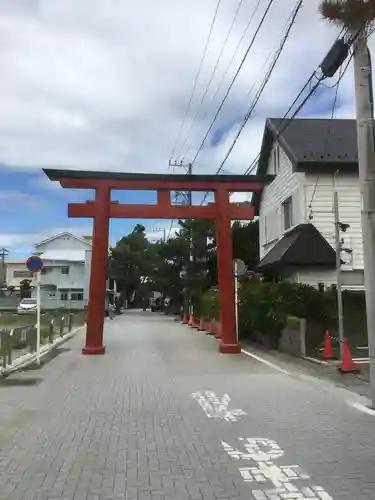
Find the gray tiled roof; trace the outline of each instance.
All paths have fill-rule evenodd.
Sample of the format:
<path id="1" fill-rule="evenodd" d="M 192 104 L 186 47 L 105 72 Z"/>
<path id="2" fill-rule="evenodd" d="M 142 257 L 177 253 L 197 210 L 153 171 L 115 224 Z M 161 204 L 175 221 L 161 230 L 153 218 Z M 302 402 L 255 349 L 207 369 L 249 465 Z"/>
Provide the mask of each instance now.
<path id="1" fill-rule="evenodd" d="M 357 144 L 356 121 L 351 119 L 322 119 L 300 118 L 301 119 L 285 120 L 285 122 L 292 122 L 281 126 L 286 126 L 280 137 L 280 142 L 287 148 L 294 158 L 297 163 L 312 162 L 333 162 L 337 163 L 356 162 L 358 158 L 357 151 Z M 268 118 L 267 124 L 272 132 L 276 132 L 282 120 L 281 118 Z"/>
<path id="2" fill-rule="evenodd" d="M 285 267 L 292 266 L 303 267 L 320 266 L 334 268 L 336 264 L 336 258 L 335 251 L 314 225 L 310 223 L 305 223 L 297 226 L 283 236 L 276 244 L 263 258 L 256 268 L 261 271 L 275 271 Z"/>

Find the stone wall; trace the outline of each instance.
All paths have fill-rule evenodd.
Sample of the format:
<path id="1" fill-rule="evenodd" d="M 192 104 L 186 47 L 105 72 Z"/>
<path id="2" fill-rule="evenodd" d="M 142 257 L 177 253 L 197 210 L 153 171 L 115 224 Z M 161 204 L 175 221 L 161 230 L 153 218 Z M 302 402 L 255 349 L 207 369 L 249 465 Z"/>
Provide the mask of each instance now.
<path id="1" fill-rule="evenodd" d="M 283 331 L 279 343 L 278 350 L 298 357 L 302 357 L 306 356 L 306 320 L 302 319 L 296 319 L 292 324 L 288 325 Z"/>

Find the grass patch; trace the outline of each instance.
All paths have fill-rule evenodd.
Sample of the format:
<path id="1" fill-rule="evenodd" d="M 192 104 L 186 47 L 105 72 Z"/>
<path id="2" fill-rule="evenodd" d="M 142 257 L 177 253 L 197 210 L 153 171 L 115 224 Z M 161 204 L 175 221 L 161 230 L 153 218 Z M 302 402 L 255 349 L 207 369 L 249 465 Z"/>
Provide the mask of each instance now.
<path id="1" fill-rule="evenodd" d="M 36 313 L 24 314 L 20 315 L 9 312 L 0 312 L 0 328 L 11 328 L 31 325 L 35 325 L 37 320 Z M 41 324 L 42 330 L 48 331 L 49 326 L 52 319 L 56 319 L 58 325 L 60 317 L 69 314 L 68 312 L 64 313 L 50 312 L 43 313 L 42 311 L 41 316 Z M 73 325 L 78 326 L 83 325 L 85 321 L 85 316 L 84 312 L 78 311 L 73 313 Z"/>

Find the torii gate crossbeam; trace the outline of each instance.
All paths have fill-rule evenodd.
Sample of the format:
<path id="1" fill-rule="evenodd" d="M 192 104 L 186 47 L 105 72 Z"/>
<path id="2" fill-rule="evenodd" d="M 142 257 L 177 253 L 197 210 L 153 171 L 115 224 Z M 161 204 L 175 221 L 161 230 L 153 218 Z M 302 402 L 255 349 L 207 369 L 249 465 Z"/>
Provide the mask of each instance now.
<path id="1" fill-rule="evenodd" d="M 216 226 L 220 307 L 220 318 L 222 333 L 219 350 L 223 353 L 239 353 L 241 349 L 236 335 L 234 282 L 233 273 L 233 257 L 231 233 L 231 220 L 252 220 L 255 213 L 251 204 L 231 204 L 229 198 L 229 192 L 252 192 L 261 191 L 265 185 L 272 180 L 273 176 L 225 175 L 191 175 L 139 174 L 89 171 L 44 169 L 45 173 L 51 181 L 58 181 L 63 188 L 95 190 L 95 200 L 84 203 L 72 203 L 68 205 L 68 213 L 69 217 L 93 218 L 93 240 L 86 340 L 86 344 L 82 351 L 83 354 L 104 354 L 103 333 L 109 238 L 109 218 L 200 219 L 214 220 Z M 112 190 L 157 190 L 157 203 L 153 205 L 121 204 L 110 199 Z M 172 205 L 170 195 L 170 191 L 214 191 L 215 202 L 206 206 Z"/>

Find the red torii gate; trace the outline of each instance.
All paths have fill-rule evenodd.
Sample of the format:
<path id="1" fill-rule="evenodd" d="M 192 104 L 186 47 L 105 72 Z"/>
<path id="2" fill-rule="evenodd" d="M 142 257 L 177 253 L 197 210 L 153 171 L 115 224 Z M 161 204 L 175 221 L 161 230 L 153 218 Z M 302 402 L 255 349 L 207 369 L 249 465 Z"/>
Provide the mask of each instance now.
<path id="1" fill-rule="evenodd" d="M 63 188 L 84 189 L 95 190 L 95 200 L 84 203 L 69 203 L 68 208 L 68 217 L 85 218 L 93 218 L 93 239 L 86 340 L 85 346 L 82 350 L 82 354 L 104 354 L 103 333 L 109 238 L 109 218 L 202 219 L 214 220 L 216 224 L 218 261 L 219 296 L 220 300 L 220 319 L 222 330 L 222 336 L 219 349 L 221 353 L 239 353 L 241 349 L 237 339 L 235 321 L 235 303 L 233 269 L 233 258 L 231 234 L 231 220 L 251 220 L 254 216 L 254 210 L 251 204 L 231 204 L 229 198 L 229 192 L 250 192 L 261 191 L 264 185 L 270 181 L 272 176 L 238 175 L 189 175 L 143 174 L 70 170 L 42 169 L 51 181 L 58 181 Z M 121 204 L 111 199 L 111 190 L 157 190 L 157 203 L 153 205 L 129 204 Z M 214 191 L 215 203 L 204 206 L 184 205 L 172 205 L 170 197 L 170 191 Z"/>

